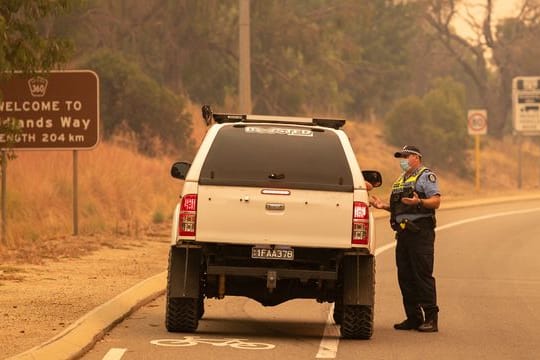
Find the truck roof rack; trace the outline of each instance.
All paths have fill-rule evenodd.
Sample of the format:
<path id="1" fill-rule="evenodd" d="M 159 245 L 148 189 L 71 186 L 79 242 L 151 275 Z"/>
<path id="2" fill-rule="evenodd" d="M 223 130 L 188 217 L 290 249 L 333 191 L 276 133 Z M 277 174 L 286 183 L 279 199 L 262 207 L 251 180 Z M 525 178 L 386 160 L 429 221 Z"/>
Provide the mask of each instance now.
<path id="1" fill-rule="evenodd" d="M 322 118 L 295 117 L 289 116 L 258 115 L 244 114 L 220 114 L 214 113 L 213 118 L 215 122 L 220 124 L 224 123 L 245 122 L 258 122 L 277 123 L 288 124 L 309 125 L 326 127 L 336 129 L 338 129 L 345 125 L 346 120 L 342 119 Z"/>

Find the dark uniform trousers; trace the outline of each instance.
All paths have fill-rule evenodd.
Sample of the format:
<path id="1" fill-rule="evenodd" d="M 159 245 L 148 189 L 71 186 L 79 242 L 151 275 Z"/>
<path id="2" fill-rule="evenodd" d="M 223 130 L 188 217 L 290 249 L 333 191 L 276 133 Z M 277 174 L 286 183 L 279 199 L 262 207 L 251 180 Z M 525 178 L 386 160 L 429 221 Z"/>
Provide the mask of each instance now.
<path id="1" fill-rule="evenodd" d="M 422 313 L 423 308 L 426 321 L 435 319 L 439 310 L 437 304 L 435 279 L 433 276 L 434 254 L 434 242 L 435 238 L 434 225 L 431 218 L 418 219 L 414 222 L 419 228 L 414 230 L 401 230 L 396 233 L 397 244 L 396 249 L 396 262 L 398 270 L 398 279 L 403 299 L 403 303 L 408 320 L 409 319 L 419 323 L 423 322 L 424 317 Z"/>

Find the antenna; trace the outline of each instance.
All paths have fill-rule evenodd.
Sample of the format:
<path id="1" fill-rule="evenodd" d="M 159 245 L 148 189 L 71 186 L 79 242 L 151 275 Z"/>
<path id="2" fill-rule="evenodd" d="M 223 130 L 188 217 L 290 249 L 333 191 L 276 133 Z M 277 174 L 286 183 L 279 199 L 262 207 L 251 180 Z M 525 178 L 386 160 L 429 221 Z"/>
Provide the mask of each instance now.
<path id="1" fill-rule="evenodd" d="M 206 126 L 209 126 L 212 120 L 213 113 L 211 108 L 210 105 L 203 105 L 201 109 L 202 113 L 202 116 L 205 121 Z"/>

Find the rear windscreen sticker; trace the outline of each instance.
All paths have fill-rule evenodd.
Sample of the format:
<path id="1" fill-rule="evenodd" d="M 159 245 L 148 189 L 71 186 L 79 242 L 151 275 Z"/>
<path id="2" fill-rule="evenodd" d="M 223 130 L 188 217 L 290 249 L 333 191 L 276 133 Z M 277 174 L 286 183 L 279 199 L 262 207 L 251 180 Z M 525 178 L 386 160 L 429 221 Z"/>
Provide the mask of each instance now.
<path id="1" fill-rule="evenodd" d="M 266 134 L 275 135 L 285 135 L 294 136 L 313 137 L 313 131 L 308 129 L 281 128 L 277 127 L 245 127 L 245 132 L 248 133 Z"/>

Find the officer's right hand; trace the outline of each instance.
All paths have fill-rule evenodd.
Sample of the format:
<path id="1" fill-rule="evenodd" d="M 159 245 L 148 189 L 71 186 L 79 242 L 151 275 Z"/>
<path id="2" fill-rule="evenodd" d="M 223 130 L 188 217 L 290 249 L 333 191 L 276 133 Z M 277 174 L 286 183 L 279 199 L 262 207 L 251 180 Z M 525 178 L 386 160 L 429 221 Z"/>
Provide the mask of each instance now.
<path id="1" fill-rule="evenodd" d="M 403 197 L 401 200 L 402 203 L 406 205 L 413 206 L 415 206 L 419 204 L 420 203 L 420 199 L 417 193 L 415 192 L 413 192 L 413 196 L 409 198 L 407 197 Z"/>

